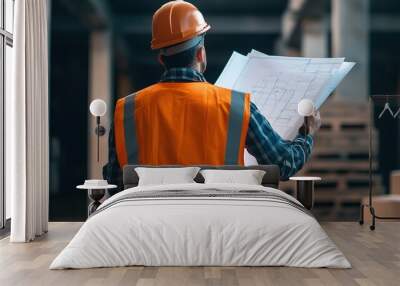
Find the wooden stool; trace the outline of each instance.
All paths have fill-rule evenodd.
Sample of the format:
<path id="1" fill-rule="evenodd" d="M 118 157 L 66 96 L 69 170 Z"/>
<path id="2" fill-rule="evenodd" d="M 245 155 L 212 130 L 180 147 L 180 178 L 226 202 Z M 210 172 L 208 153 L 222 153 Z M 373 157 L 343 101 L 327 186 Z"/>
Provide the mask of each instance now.
<path id="1" fill-rule="evenodd" d="M 373 204 L 372 204 L 375 210 L 375 214 L 379 216 L 386 217 L 400 217 L 400 195 L 383 195 L 381 196 L 375 196 L 372 198 Z M 372 218 L 371 214 L 368 208 L 364 208 L 363 217 L 365 222 L 371 222 Z M 368 204 L 368 197 L 363 197 L 363 204 Z"/>
<path id="2" fill-rule="evenodd" d="M 394 170 L 396 171 L 392 171 L 390 177 L 390 194 L 395 194 L 400 195 L 400 170 Z"/>

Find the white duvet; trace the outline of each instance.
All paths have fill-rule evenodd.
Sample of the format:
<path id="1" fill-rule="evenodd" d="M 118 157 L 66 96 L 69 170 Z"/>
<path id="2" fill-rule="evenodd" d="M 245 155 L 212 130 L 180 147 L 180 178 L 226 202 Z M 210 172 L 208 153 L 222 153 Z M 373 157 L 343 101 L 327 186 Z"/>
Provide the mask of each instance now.
<path id="1" fill-rule="evenodd" d="M 182 184 L 173 185 L 138 187 L 128 189 L 106 200 L 100 207 L 99 212 L 88 219 L 72 240 L 51 264 L 49 269 L 105 267 L 136 265 L 155 266 L 276 266 L 313 267 L 350 268 L 350 263 L 326 234 L 314 217 L 289 204 L 278 201 L 259 198 L 234 197 L 191 197 L 153 198 L 134 200 L 120 200 L 137 192 L 179 190 L 187 190 L 205 192 L 209 189 L 220 191 L 235 191 L 258 190 L 299 204 L 294 198 L 276 189 L 250 185 L 210 184 Z"/>

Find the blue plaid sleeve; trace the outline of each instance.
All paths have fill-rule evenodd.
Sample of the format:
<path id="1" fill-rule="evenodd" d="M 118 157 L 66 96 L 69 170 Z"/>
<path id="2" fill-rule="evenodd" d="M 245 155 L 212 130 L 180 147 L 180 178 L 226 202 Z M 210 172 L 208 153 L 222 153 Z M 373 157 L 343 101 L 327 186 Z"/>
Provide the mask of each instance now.
<path id="1" fill-rule="evenodd" d="M 275 132 L 268 121 L 260 112 L 254 103 L 251 103 L 251 114 L 246 142 L 246 147 L 249 153 L 254 156 L 259 164 L 275 164 L 279 166 L 282 180 L 286 180 L 302 168 L 306 161 L 308 160 L 312 150 L 313 142 L 312 136 L 308 135 L 305 137 L 299 134 L 293 141 L 290 141 L 282 139 L 279 134 Z"/>

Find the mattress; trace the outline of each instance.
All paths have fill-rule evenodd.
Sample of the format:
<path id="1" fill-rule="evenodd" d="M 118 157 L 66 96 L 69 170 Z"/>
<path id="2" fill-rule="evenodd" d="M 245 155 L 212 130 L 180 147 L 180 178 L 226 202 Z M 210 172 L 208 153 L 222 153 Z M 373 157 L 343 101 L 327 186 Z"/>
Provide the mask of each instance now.
<path id="1" fill-rule="evenodd" d="M 140 265 L 149 266 L 277 266 L 351 268 L 350 264 L 343 254 L 325 232 L 311 213 L 292 197 L 279 190 L 262 186 L 229 184 L 193 184 L 134 187 L 119 193 L 105 201 L 99 208 L 83 225 L 75 236 L 50 265 L 50 269 L 109 267 Z"/>

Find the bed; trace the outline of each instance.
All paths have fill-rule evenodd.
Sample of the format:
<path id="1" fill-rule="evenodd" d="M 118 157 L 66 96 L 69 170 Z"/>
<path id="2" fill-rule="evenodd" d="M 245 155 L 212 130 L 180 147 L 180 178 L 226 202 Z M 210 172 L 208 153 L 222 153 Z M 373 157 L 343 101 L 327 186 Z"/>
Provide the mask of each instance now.
<path id="1" fill-rule="evenodd" d="M 153 266 L 272 266 L 350 268 L 350 263 L 326 234 L 312 214 L 291 196 L 279 190 L 279 169 L 275 166 L 255 166 L 249 167 L 227 166 L 217 167 L 221 169 L 260 169 L 266 172 L 262 180 L 262 185 L 220 184 L 204 184 L 200 173 L 195 179 L 196 183 L 147 186 L 138 186 L 138 176 L 134 166 L 125 166 L 123 178 L 125 190 L 106 200 L 99 208 L 84 224 L 72 240 L 50 265 L 50 269 L 112 267 L 136 265 Z M 200 166 L 204 168 L 217 168 L 208 166 Z"/>

